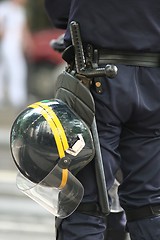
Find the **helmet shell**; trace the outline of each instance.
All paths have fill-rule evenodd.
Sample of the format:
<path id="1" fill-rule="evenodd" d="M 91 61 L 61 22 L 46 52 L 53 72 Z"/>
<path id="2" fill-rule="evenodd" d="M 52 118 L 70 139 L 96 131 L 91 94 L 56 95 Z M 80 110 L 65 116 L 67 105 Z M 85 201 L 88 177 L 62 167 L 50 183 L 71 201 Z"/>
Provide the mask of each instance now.
<path id="1" fill-rule="evenodd" d="M 69 157 L 71 161 L 68 168 L 74 175 L 78 172 L 92 160 L 95 152 L 92 136 L 89 128 L 69 106 L 60 100 L 54 99 L 52 100 L 45 100 L 31 105 L 21 112 L 14 122 L 12 126 L 10 137 L 10 147 L 14 162 L 21 173 L 28 179 L 33 182 L 38 183 L 43 180 L 59 161 L 62 157 Z M 64 135 L 69 148 L 71 148 L 77 140 L 78 134 L 83 137 L 85 144 L 81 151 L 75 156 L 67 153 L 67 148 L 64 143 L 63 137 Z"/>

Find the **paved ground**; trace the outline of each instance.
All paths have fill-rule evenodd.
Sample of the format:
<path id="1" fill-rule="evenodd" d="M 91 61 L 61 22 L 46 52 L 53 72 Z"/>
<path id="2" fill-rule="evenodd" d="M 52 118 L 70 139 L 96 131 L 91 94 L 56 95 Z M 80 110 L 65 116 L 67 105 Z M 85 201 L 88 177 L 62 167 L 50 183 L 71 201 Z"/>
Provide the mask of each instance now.
<path id="1" fill-rule="evenodd" d="M 16 117 L 19 112 L 18 110 L 14 109 L 9 106 L 4 107 L 6 108 L 0 108 L 0 144 L 7 144 L 8 142 L 10 131 L 12 125 L 14 120 L 15 120 Z"/>
<path id="2" fill-rule="evenodd" d="M 9 145 L 10 133 L 11 127 L 19 111 L 8 106 L 5 108 L 1 108 L 0 111 L 0 240 L 19 240 L 21 239 L 26 240 L 30 239 L 39 240 L 55 240 L 54 217 L 40 206 L 29 198 L 21 193 L 16 186 L 16 178 L 17 170 L 11 156 Z"/>

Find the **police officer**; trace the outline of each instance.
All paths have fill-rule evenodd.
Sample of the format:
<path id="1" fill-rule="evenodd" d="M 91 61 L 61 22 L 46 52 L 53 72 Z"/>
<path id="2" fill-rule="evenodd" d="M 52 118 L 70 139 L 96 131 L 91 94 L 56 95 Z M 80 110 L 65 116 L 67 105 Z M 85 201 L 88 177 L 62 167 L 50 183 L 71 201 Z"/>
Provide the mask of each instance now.
<path id="1" fill-rule="evenodd" d="M 131 1 L 125 0 L 121 3 L 115 0 L 98 0 L 87 1 L 83 0 L 61 1 L 46 0 L 46 7 L 49 15 L 56 27 L 60 27 L 61 20 L 66 16 L 62 14 L 65 9 L 65 14 L 69 12 L 69 17 L 65 18 L 68 24 L 65 36 L 66 46 L 72 44 L 69 23 L 74 20 L 79 23 L 81 31 L 82 40 L 86 55 L 93 56 L 93 58 L 100 67 L 110 63 L 116 64 L 118 68 L 118 75 L 113 79 L 105 77 L 98 79 L 99 83 L 97 88 L 96 78 L 92 85 L 91 89 L 96 105 L 96 118 L 105 171 L 107 188 L 110 189 L 114 181 L 116 171 L 121 167 L 123 175 L 123 180 L 119 188 L 119 196 L 121 205 L 125 210 L 127 218 L 127 228 L 131 236 L 131 240 L 155 240 L 160 239 L 160 164 L 159 160 L 160 156 L 160 93 L 160 51 L 159 36 L 160 32 L 159 23 L 159 1 L 155 0 L 153 4 L 150 0 L 144 1 Z M 59 239 L 67 240 L 86 239 L 86 240 L 103 239 L 103 235 L 106 225 L 103 217 L 95 216 L 92 214 L 75 211 L 71 216 L 63 220 L 59 228 L 58 235 Z M 95 179 L 93 163 L 92 162 L 79 172 L 77 176 L 85 188 L 85 192 L 83 200 L 84 203 L 98 202 L 97 185 Z"/>
<path id="2" fill-rule="evenodd" d="M 125 230 L 126 221 L 126 217 L 124 211 L 120 205 L 119 202 L 119 200 L 117 192 L 119 184 L 119 183 L 116 178 L 115 181 L 113 185 L 109 190 L 110 201 L 111 205 L 110 210 L 110 214 L 106 216 L 108 217 L 106 219 L 107 229 L 104 234 L 105 239 L 108 240 L 117 240 L 117 238 L 120 240 L 130 240 L 129 235 Z M 53 39 L 50 43 L 51 47 L 55 50 L 61 53 L 64 51 L 65 51 L 64 34 L 61 34 L 57 39 Z M 57 218 L 56 218 L 56 222 L 62 222 Z M 63 28 L 62 26 L 65 26 L 65 23 L 62 23 L 61 26 Z M 64 67 L 63 65 L 63 69 L 64 69 L 66 65 L 66 63 Z M 119 181 L 121 181 L 120 178 Z M 58 225 L 57 228 L 59 228 Z M 118 178 L 118 173 L 117 176 Z M 116 221 L 116 225 L 115 223 Z"/>

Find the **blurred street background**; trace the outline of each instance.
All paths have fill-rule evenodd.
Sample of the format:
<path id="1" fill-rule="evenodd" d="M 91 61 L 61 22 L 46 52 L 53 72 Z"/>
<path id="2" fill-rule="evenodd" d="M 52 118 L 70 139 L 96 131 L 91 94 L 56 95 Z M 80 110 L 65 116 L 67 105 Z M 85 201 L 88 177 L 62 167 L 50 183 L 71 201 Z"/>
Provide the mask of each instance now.
<path id="1" fill-rule="evenodd" d="M 18 114 L 24 109 L 13 107 L 8 98 L 8 83 L 6 80 L 5 89 L 5 100 L 2 105 L 0 102 L 0 240 L 21 240 L 19 239 L 27 240 L 31 239 L 38 240 L 55 240 L 54 218 L 53 216 L 37 204 L 19 191 L 16 186 L 16 175 L 17 171 L 11 156 L 9 144 L 10 132 L 13 122 Z M 44 99 L 49 99 L 53 97 L 54 89 L 54 79 L 56 79 L 58 75 L 64 68 L 64 63 L 61 57 L 61 54 L 51 49 L 49 42 L 53 39 L 55 39 L 60 36 L 63 32 L 62 30 L 56 29 L 50 23 L 44 9 L 44 1 L 40 0 L 36 1 L 28 0 L 26 7 L 29 27 L 33 43 L 32 51 L 29 58 L 26 56 L 28 68 L 26 89 L 28 97 L 26 105 Z"/>

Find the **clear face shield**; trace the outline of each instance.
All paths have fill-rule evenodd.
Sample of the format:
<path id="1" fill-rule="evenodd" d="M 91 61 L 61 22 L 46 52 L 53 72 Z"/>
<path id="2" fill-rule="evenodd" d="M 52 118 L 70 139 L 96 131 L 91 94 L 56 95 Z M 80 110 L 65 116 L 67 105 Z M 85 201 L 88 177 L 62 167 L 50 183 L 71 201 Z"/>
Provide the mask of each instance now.
<path id="1" fill-rule="evenodd" d="M 82 185 L 78 180 L 67 168 L 63 169 L 57 164 L 49 174 L 40 182 L 37 185 L 26 178 L 19 172 L 17 176 L 17 186 L 19 190 L 28 196 L 47 210 L 55 216 L 60 217 L 58 218 L 63 218 L 67 217 L 74 212 L 80 203 L 83 197 L 84 189 Z"/>

